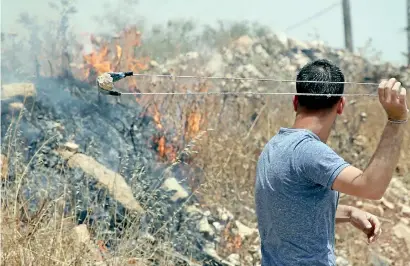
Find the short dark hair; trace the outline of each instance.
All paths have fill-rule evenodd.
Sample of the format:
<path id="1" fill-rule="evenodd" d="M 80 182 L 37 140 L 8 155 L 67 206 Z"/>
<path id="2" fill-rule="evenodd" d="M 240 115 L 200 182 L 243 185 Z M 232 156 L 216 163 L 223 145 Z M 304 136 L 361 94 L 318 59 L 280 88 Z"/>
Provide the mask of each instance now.
<path id="1" fill-rule="evenodd" d="M 325 59 L 319 59 L 306 64 L 297 75 L 297 81 L 315 81 L 338 82 L 344 82 L 344 76 L 340 68 L 330 61 Z M 296 89 L 297 93 L 327 94 L 343 94 L 344 90 L 344 83 L 312 83 L 296 82 Z M 302 96 L 298 96 L 299 106 L 312 110 L 328 109 L 332 107 L 340 100 L 341 96 Z"/>

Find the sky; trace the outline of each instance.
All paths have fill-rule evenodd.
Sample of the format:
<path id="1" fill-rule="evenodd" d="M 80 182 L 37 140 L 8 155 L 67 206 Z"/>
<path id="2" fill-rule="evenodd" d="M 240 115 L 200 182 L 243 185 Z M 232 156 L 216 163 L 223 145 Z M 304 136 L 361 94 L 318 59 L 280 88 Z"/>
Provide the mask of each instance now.
<path id="1" fill-rule="evenodd" d="M 243 20 L 255 21 L 271 28 L 276 32 L 283 33 L 290 37 L 303 41 L 313 40 L 315 35 L 327 44 L 336 48 L 344 48 L 343 23 L 341 1 L 327 0 L 216 0 L 139 0 L 137 5 L 128 6 L 124 4 L 118 15 L 129 14 L 142 15 L 150 23 L 164 23 L 170 19 L 181 18 L 192 19 L 201 24 L 214 23 L 218 20 L 238 21 Z M 351 4 L 353 35 L 353 44 L 356 52 L 371 39 L 373 48 L 382 53 L 382 60 L 396 64 L 405 64 L 406 60 L 402 53 L 406 52 L 407 40 L 405 29 L 407 21 L 406 0 L 350 0 Z M 29 12 L 33 15 L 37 15 L 41 20 L 53 15 L 48 10 L 48 1 L 42 0 L 1 0 L 1 15 L 2 31 L 17 31 L 21 30 L 15 22 L 20 12 Z M 103 3 L 123 3 L 136 0 L 77 0 L 77 12 L 74 28 L 77 32 L 92 32 L 100 27 L 92 16 L 102 14 L 105 7 Z M 325 14 L 288 31 L 287 28 L 331 5 L 339 2 L 341 3 Z"/>

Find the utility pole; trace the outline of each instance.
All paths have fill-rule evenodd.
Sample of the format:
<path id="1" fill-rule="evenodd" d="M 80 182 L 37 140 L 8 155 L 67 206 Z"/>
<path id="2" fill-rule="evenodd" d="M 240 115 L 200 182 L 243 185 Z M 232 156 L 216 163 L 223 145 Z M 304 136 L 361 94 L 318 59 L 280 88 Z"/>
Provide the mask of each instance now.
<path id="1" fill-rule="evenodd" d="M 350 0 L 342 0 L 343 13 L 344 29 L 345 43 L 345 47 L 348 51 L 353 52 L 353 48 L 352 29 L 351 19 L 350 4 Z M 410 4 L 410 0 L 406 1 Z"/>
<path id="2" fill-rule="evenodd" d="M 407 35 L 407 58 L 408 66 L 410 66 L 410 0 L 407 0 L 407 29 L 406 27 Z"/>

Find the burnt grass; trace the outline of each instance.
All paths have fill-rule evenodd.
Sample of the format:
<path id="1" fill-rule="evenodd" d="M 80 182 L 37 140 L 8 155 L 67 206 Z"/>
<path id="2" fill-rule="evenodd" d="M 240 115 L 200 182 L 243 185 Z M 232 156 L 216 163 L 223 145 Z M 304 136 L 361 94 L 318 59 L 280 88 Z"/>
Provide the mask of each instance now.
<path id="1" fill-rule="evenodd" d="M 20 119 L 11 113 L 9 104 L 17 101 L 24 102 L 23 97 L 17 97 L 2 101 L 1 116 L 1 136 L 4 143 L 17 134 L 19 147 L 27 147 L 22 149 L 15 147 L 13 149 L 20 152 L 21 161 L 29 165 L 28 177 L 23 181 L 19 195 L 20 199 L 28 202 L 28 212 L 21 216 L 29 217 L 38 212 L 44 201 L 64 197 L 64 216 L 75 214 L 77 224 L 86 224 L 96 232 L 106 232 L 98 237 L 104 239 L 108 249 L 114 250 L 128 228 L 136 228 L 141 238 L 148 234 L 155 236 L 153 241 L 170 241 L 175 251 L 198 261 L 209 261 L 202 265 L 222 265 L 213 259 L 203 251 L 207 241 L 212 241 L 198 231 L 197 225 L 202 215 L 189 213 L 180 206 L 194 204 L 198 200 L 192 195 L 185 202 L 173 202 L 169 197 L 174 193 L 161 190 L 164 169 L 170 169 L 177 179 L 183 181 L 183 172 L 178 165 L 171 166 L 158 160 L 152 137 L 158 133 L 152 118 L 135 100 L 119 99 L 104 95 L 98 95 L 96 88 L 74 79 L 42 78 L 34 81 L 37 91 L 37 96 L 25 99 L 25 109 Z M 147 211 L 143 217 L 135 217 L 107 193 L 106 189 L 100 187 L 95 179 L 88 176 L 80 169 L 71 169 L 55 150 L 66 142 L 73 142 L 79 145 L 79 152 L 94 158 L 100 163 L 125 177 L 133 192 L 134 196 Z M 3 182 L 3 196 L 6 198 L 16 192 L 14 183 L 19 172 L 18 163 L 11 160 L 9 168 L 9 180 Z M 2 153 L 10 152 L 10 145 L 5 144 Z M 189 185 L 181 183 L 189 192 Z M 180 265 L 186 264 L 180 259 Z"/>

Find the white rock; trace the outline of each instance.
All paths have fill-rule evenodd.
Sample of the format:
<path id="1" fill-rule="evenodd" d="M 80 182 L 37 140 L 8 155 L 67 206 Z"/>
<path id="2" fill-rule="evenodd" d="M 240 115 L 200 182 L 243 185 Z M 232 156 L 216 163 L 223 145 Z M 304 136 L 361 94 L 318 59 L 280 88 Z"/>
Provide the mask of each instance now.
<path id="1" fill-rule="evenodd" d="M 295 57 L 295 63 L 298 67 L 302 67 L 307 64 L 310 60 L 308 57 L 303 54 L 296 54 L 294 55 Z"/>
<path id="2" fill-rule="evenodd" d="M 248 54 L 254 42 L 249 36 L 245 35 L 243 36 L 242 36 L 233 42 L 233 44 L 237 51 L 241 53 L 242 54 Z"/>
<path id="3" fill-rule="evenodd" d="M 410 252 L 410 227 L 403 223 L 399 222 L 398 224 L 394 226 L 392 230 L 394 234 L 397 238 L 404 239 L 405 242 L 407 246 L 408 252 Z"/>
<path id="4" fill-rule="evenodd" d="M 152 60 L 150 62 L 150 66 L 155 68 L 156 67 L 160 66 L 159 65 L 156 61 Z"/>
<path id="5" fill-rule="evenodd" d="M 178 200 L 187 198 L 190 195 L 185 190 L 178 182 L 176 178 L 170 177 L 172 178 L 167 178 L 162 185 L 162 189 L 163 188 L 168 191 L 175 191 L 174 195 L 171 198 L 172 201 L 178 201 Z"/>
<path id="6" fill-rule="evenodd" d="M 224 64 L 222 55 L 220 53 L 217 53 L 213 54 L 210 60 L 207 64 L 205 68 L 207 73 L 208 72 L 211 75 L 223 75 L 224 71 Z"/>
<path id="7" fill-rule="evenodd" d="M 406 216 L 410 216 L 410 206 L 402 204 L 401 214 L 402 214 Z"/>
<path id="8" fill-rule="evenodd" d="M 410 225 L 410 221 L 409 220 L 405 218 L 401 218 L 400 221 L 400 223 L 407 225 Z"/>
<path id="9" fill-rule="evenodd" d="M 349 266 L 350 264 L 348 260 L 340 256 L 339 255 L 336 259 L 336 265 L 339 266 Z"/>
<path id="10" fill-rule="evenodd" d="M 71 142 L 66 142 L 64 145 L 65 149 L 66 149 L 71 152 L 78 152 L 79 146 L 78 144 Z"/>
<path id="11" fill-rule="evenodd" d="M 390 209 L 394 209 L 395 207 L 395 205 L 394 204 L 383 197 L 381 200 L 382 204 L 385 206 Z"/>
<path id="12" fill-rule="evenodd" d="M 294 39 L 289 38 L 288 41 L 289 39 L 289 48 L 297 48 L 299 51 L 303 49 L 309 49 L 309 45 L 305 42 L 304 42 Z"/>
<path id="13" fill-rule="evenodd" d="M 200 221 L 198 227 L 199 225 L 199 231 L 202 233 L 209 234 L 207 235 L 213 236 L 215 232 L 214 231 L 212 227 L 209 223 L 207 218 L 205 217 L 203 217 Z"/>
<path id="14" fill-rule="evenodd" d="M 238 230 L 238 233 L 242 239 L 246 238 L 246 237 L 256 233 L 257 235 L 258 231 L 259 230 L 251 228 L 243 224 L 239 221 L 235 221 L 235 224 Z"/>
<path id="15" fill-rule="evenodd" d="M 202 211 L 200 209 L 193 205 L 188 205 L 190 206 L 186 206 L 185 209 L 187 213 L 191 214 L 198 213 L 202 213 Z"/>
<path id="16" fill-rule="evenodd" d="M 282 44 L 285 49 L 288 49 L 289 44 L 289 40 L 287 36 L 283 33 L 276 33 L 276 37 L 278 41 Z"/>
<path id="17" fill-rule="evenodd" d="M 197 59 L 199 56 L 198 52 L 192 51 L 194 52 L 188 52 L 186 55 L 187 58 L 191 60 L 193 59 Z"/>
<path id="18" fill-rule="evenodd" d="M 218 222 L 213 222 L 212 224 L 214 227 L 218 232 L 222 231 L 222 230 L 224 227 Z"/>
<path id="19" fill-rule="evenodd" d="M 229 212 L 229 211 L 224 208 L 217 208 L 217 212 L 219 220 L 221 220 L 225 222 L 229 220 L 232 220 L 234 218 L 233 214 Z"/>
<path id="20" fill-rule="evenodd" d="M 241 265 L 240 262 L 240 258 L 239 254 L 234 254 L 236 253 L 229 255 L 227 258 L 228 261 L 234 265 L 237 266 Z"/>
<path id="21" fill-rule="evenodd" d="M 256 45 L 254 49 L 255 50 L 255 54 L 256 53 L 262 57 L 262 58 L 266 59 L 270 58 L 269 54 L 267 52 L 262 46 L 263 45 L 260 44 Z"/>

